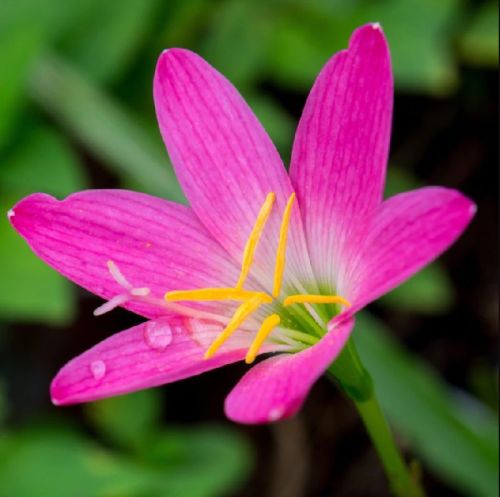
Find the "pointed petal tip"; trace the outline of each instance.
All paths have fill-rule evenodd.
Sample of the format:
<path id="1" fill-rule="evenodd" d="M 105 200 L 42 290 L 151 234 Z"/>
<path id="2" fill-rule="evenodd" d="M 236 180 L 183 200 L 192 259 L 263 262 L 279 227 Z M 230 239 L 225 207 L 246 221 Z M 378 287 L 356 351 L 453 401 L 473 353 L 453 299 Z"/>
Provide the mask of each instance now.
<path id="1" fill-rule="evenodd" d="M 159 70 L 164 70 L 166 67 L 166 65 L 174 65 L 178 63 L 183 60 L 190 59 L 200 59 L 201 57 L 197 54 L 189 49 L 177 47 L 172 47 L 163 50 L 160 54 L 157 63 L 156 72 L 158 73 Z"/>
<path id="2" fill-rule="evenodd" d="M 464 216 L 462 219 L 468 223 L 473 219 L 477 212 L 478 207 L 476 203 L 470 198 L 458 190 L 452 188 L 442 187 L 428 187 L 429 190 L 433 190 L 437 192 L 441 191 L 444 199 L 448 198 L 448 200 L 456 211 Z"/>
<path id="3" fill-rule="evenodd" d="M 470 198 L 459 191 L 458 190 L 454 190 L 454 191 L 459 198 L 461 200 L 459 200 L 467 214 L 470 219 L 474 218 L 477 212 L 478 208 L 477 204 Z"/>
<path id="4" fill-rule="evenodd" d="M 62 406 L 67 405 L 71 403 L 67 398 L 64 393 L 64 388 L 60 387 L 58 383 L 59 373 L 53 380 L 50 386 L 50 397 L 51 401 L 54 406 Z"/>
<path id="5" fill-rule="evenodd" d="M 36 223 L 37 219 L 37 212 L 40 205 L 58 201 L 53 196 L 43 193 L 34 193 L 27 196 L 18 201 L 7 213 L 7 217 L 12 226 L 19 232 L 22 234 L 22 227 L 28 224 L 30 225 Z"/>
<path id="6" fill-rule="evenodd" d="M 360 26 L 353 31 L 353 36 L 360 33 L 364 33 L 374 35 L 374 33 L 379 33 L 383 35 L 384 35 L 384 31 L 381 22 L 377 21 L 375 21 Z"/>
<path id="7" fill-rule="evenodd" d="M 366 46 L 366 48 L 373 47 L 380 47 L 385 51 L 389 52 L 387 40 L 384 31 L 380 22 L 373 22 L 361 26 L 354 30 L 349 41 L 349 48 L 352 48 L 358 44 Z"/>
<path id="8" fill-rule="evenodd" d="M 60 401 L 58 398 L 51 395 L 51 401 L 54 406 L 59 407 L 64 405 L 64 402 Z"/>
<path id="9" fill-rule="evenodd" d="M 180 47 L 170 47 L 163 50 L 160 55 L 160 58 L 170 57 L 174 55 L 196 55 L 194 52 L 188 49 Z"/>
<path id="10" fill-rule="evenodd" d="M 279 422 L 294 416 L 301 407 L 304 399 L 300 399 L 295 403 L 286 407 L 282 406 L 272 406 L 267 410 L 256 415 L 248 415 L 246 408 L 241 409 L 239 405 L 230 398 L 231 394 L 226 397 L 224 405 L 224 411 L 227 418 L 236 423 L 244 425 L 259 425 Z"/>

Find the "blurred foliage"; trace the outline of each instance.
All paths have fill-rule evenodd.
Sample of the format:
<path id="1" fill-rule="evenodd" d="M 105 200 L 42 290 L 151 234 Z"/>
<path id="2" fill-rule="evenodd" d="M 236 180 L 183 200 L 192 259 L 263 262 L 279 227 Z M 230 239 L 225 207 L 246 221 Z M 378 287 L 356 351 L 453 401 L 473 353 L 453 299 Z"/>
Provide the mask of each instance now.
<path id="1" fill-rule="evenodd" d="M 195 426 L 188 429 L 172 426 L 166 430 L 161 427 L 161 400 L 156 390 L 151 390 L 94 403 L 87 408 L 88 419 L 111 445 L 104 446 L 79 432 L 75 426 L 67 425 L 58 418 L 43 423 L 37 422 L 14 431 L 3 432 L 0 436 L 0 496 L 5 497 L 33 497 L 34 488 L 38 497 L 145 497 L 211 497 L 219 496 L 238 486 L 247 476 L 252 466 L 249 448 L 236 431 L 225 426 L 209 425 Z"/>
<path id="2" fill-rule="evenodd" d="M 6 213 L 21 196 L 40 191 L 60 196 L 65 196 L 75 191 L 85 188 L 88 184 L 78 157 L 63 135 L 39 122 L 33 122 L 26 126 L 26 132 L 10 150 L 0 167 L 0 208 Z M 72 318 L 74 309 L 73 286 L 35 257 L 25 243 L 11 228 L 5 216 L 0 221 L 0 256 L 4 264 L 2 271 L 3 284 L 0 289 L 0 314 L 6 318 L 59 324 L 63 324 Z"/>
<path id="3" fill-rule="evenodd" d="M 381 321 L 365 312 L 358 316 L 354 338 L 365 365 L 372 375 L 382 405 L 399 432 L 406 438 L 412 449 L 436 472 L 472 497 L 494 497 L 498 495 L 498 421 L 495 413 L 465 392 L 452 391 L 429 367 L 407 353 L 397 344 Z"/>
<path id="4" fill-rule="evenodd" d="M 460 47 L 462 52 L 462 56 L 467 63 L 475 65 L 497 65 L 499 57 L 498 49 L 499 27 L 499 10 L 497 1 L 485 2 L 476 12 L 471 12 L 472 20 L 466 27 L 464 32 L 460 38 Z"/>
<path id="5" fill-rule="evenodd" d="M 344 48 L 352 30 L 364 22 L 381 21 L 391 46 L 397 91 L 439 96 L 454 94 L 460 83 L 459 65 L 493 68 L 498 64 L 498 2 L 454 0 L 308 0 L 108 0 L 104 3 L 97 0 L 2 0 L 0 13 L 0 207 L 5 213 L 23 196 L 39 190 L 61 197 L 92 185 L 85 171 L 100 173 L 104 167 L 118 184 L 179 201 L 184 201 L 156 127 L 151 92 L 154 65 L 162 48 L 182 45 L 200 53 L 239 86 L 286 160 L 289 156 L 296 120 L 269 89 L 275 88 L 304 97 L 321 67 L 334 52 Z M 251 467 L 249 449 L 234 430 L 218 426 L 162 428 L 159 400 L 154 390 L 89 404 L 84 415 L 92 437 L 74 425 L 66 426 L 61 418 L 5 430 L 0 437 L 0 497 L 32 497 L 34 487 L 39 497 L 67 497 L 69 487 L 74 497 L 104 497 L 219 496 L 243 480 Z M 386 410 L 423 461 L 452 485 L 472 496 L 489 497 L 496 494 L 495 470 L 496 436 L 490 411 L 463 392 L 453 391 L 425 366 L 402 351 L 372 317 L 359 319 L 357 339 L 362 355 L 373 374 Z M 63 325 L 72 319 L 75 309 L 73 287 L 35 257 L 3 218 L 0 222 L 0 258 L 2 262 L 0 294 L 0 320 Z M 434 264 L 382 299 L 382 306 L 425 314 L 445 313 L 455 298 L 449 278 L 439 264 Z M 394 166 L 389 172 L 386 195 L 421 186 L 418 180 Z M 0 394 L 0 420 L 9 406 Z M 476 381 L 485 385 L 484 375 Z"/>

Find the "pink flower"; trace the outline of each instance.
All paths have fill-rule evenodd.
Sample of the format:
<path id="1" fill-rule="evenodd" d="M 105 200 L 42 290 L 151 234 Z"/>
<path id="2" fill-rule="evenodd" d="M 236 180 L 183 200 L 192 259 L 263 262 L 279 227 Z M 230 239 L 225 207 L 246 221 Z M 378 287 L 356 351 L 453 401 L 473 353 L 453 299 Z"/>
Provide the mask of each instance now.
<path id="1" fill-rule="evenodd" d="M 388 47 L 379 24 L 360 27 L 353 35 L 348 49 L 335 55 L 320 73 L 309 96 L 295 138 L 289 176 L 268 136 L 235 88 L 200 57 L 184 49 L 165 50 L 158 62 L 154 83 L 154 98 L 161 132 L 190 208 L 144 194 L 120 190 L 95 190 L 76 193 L 61 201 L 44 194 L 34 194 L 20 201 L 9 213 L 11 223 L 39 257 L 71 280 L 108 301 L 96 311 L 98 315 L 120 305 L 146 318 L 146 322 L 106 339 L 64 366 L 51 384 L 51 393 L 54 404 L 83 402 L 172 382 L 242 359 L 252 362 L 257 353 L 276 353 L 250 369 L 225 400 L 227 417 L 243 423 L 261 423 L 285 418 L 298 410 L 313 384 L 338 355 L 351 334 L 354 313 L 408 278 L 454 243 L 474 215 L 475 205 L 458 191 L 437 187 L 423 188 L 382 200 L 391 124 L 393 85 Z"/>

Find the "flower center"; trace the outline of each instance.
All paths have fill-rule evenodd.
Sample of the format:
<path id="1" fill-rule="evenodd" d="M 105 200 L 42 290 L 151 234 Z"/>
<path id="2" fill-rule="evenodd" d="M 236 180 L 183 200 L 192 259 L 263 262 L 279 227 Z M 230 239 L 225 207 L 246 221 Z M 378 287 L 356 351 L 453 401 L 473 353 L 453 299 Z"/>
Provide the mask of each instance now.
<path id="1" fill-rule="evenodd" d="M 244 248 L 240 274 L 235 287 L 217 288 L 207 288 L 166 292 L 165 298 L 168 304 L 180 301 L 223 301 L 228 300 L 242 302 L 226 326 L 205 352 L 204 358 L 207 359 L 213 356 L 227 339 L 244 323 L 246 319 L 264 304 L 269 304 L 280 297 L 281 290 L 286 261 L 286 251 L 288 231 L 290 223 L 292 210 L 296 195 L 292 193 L 287 202 L 281 222 L 274 272 L 273 288 L 271 295 L 265 292 L 247 290 L 243 288 L 253 263 L 254 255 L 266 223 L 272 210 L 276 195 L 272 191 L 267 196 L 259 212 L 255 223 Z M 280 323 L 281 319 L 278 314 L 273 313 L 264 319 L 245 357 L 245 361 L 249 364 L 254 361 L 263 343 Z M 342 297 L 335 295 L 296 294 L 286 296 L 281 303 L 285 307 L 296 304 L 338 304 L 349 307 L 349 302 Z"/>

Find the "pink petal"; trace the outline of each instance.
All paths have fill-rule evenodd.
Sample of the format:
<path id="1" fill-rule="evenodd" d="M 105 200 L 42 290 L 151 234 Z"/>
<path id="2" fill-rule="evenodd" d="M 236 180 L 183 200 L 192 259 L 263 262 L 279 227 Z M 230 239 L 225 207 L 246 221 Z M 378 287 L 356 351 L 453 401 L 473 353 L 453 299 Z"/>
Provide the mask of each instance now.
<path id="1" fill-rule="evenodd" d="M 351 318 L 347 318 L 335 326 L 315 345 L 301 352 L 294 354 L 282 354 L 265 360 L 248 371 L 228 396 L 225 403 L 225 411 L 227 416 L 234 421 L 247 424 L 260 424 L 280 420 L 290 416 L 297 412 L 303 403 L 311 387 L 337 356 L 348 339 L 355 321 Z"/>
<path id="2" fill-rule="evenodd" d="M 468 225 L 474 215 L 476 208 L 473 202 L 455 190 L 437 187 L 429 187 L 397 195 L 383 202 L 379 209 L 351 266 L 346 278 L 340 285 L 340 291 L 354 304 L 350 311 L 354 312 L 398 285 L 436 258 L 456 240 Z"/>
<path id="3" fill-rule="evenodd" d="M 277 151 L 260 123 L 233 85 L 198 55 L 183 49 L 170 49 L 162 53 L 157 65 L 154 84 L 154 99 L 161 132 L 182 187 L 194 211 L 210 232 L 237 262 L 241 261 L 244 246 L 267 194 L 275 191 L 277 200 L 256 255 L 253 271 L 269 290 L 272 286 L 272 278 L 280 221 L 287 200 L 293 191 L 290 181 Z M 287 256 L 289 270 L 303 279 L 312 279 L 298 207 L 294 206 Z"/>
<path id="4" fill-rule="evenodd" d="M 378 24 L 370 24 L 357 29 L 352 36 L 348 49 L 333 56 L 320 73 L 310 93 L 298 127 L 293 148 L 290 175 L 300 203 L 313 268 L 323 287 L 335 291 L 335 276 L 338 272 L 346 249 L 357 245 L 359 220 L 370 214 L 382 199 L 390 136 L 393 95 L 393 83 L 389 51 L 383 32 Z"/>
<path id="5" fill-rule="evenodd" d="M 196 375 L 215 368 L 243 359 L 253 336 L 247 332 L 237 332 L 221 349 L 213 358 L 206 360 L 202 358 L 206 348 L 205 343 L 210 343 L 221 330 L 221 326 L 178 318 L 162 319 L 146 322 L 110 337 L 73 359 L 60 370 L 51 385 L 51 398 L 56 405 L 84 402 L 160 385 Z M 272 350 L 267 346 L 264 351 Z"/>
<path id="6" fill-rule="evenodd" d="M 34 252 L 42 259 L 62 274 L 88 290 L 108 300 L 124 291 L 107 270 L 107 261 L 112 260 L 135 288 L 150 287 L 151 296 L 162 300 L 166 291 L 174 289 L 187 289 L 203 286 L 225 286 L 232 283 L 239 273 L 238 268 L 229 261 L 225 252 L 207 232 L 189 208 L 143 194 L 119 190 L 94 190 L 73 194 L 61 202 L 46 194 L 34 194 L 22 200 L 13 208 L 10 220 L 15 229 L 24 237 Z M 150 318 L 166 314 L 163 308 L 129 300 L 124 306 L 133 311 Z"/>

